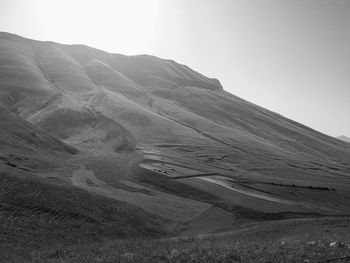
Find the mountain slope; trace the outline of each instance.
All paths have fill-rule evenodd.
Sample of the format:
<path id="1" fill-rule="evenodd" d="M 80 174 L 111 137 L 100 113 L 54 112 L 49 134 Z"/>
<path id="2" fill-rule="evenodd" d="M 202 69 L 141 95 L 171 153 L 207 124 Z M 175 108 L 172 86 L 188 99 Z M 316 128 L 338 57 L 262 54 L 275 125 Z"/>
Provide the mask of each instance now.
<path id="1" fill-rule="evenodd" d="M 102 238 L 120 238 L 140 236 L 154 237 L 166 233 L 163 228 L 164 220 L 125 203 L 96 196 L 73 186 L 67 176 L 58 177 L 50 176 L 50 171 L 55 171 L 59 173 L 66 173 L 78 166 L 70 161 L 79 154 L 77 149 L 62 142 L 12 112 L 0 107 L 0 220 L 1 224 L 0 231 L 0 261 L 8 260 L 22 249 L 45 247 L 56 245 L 98 241 Z"/>
<path id="2" fill-rule="evenodd" d="M 181 64 L 147 55 L 131 56 L 112 54 L 83 45 L 65 45 L 52 42 L 41 42 L 6 33 L 0 33 L 0 111 L 16 120 L 13 125 L 25 122 L 19 129 L 29 134 L 33 129 L 45 139 L 44 147 L 23 143 L 21 138 L 5 135 L 14 142 L 6 147 L 7 156 L 28 152 L 35 157 L 39 152 L 43 159 L 29 169 L 25 160 L 17 160 L 15 170 L 27 167 L 31 173 L 46 182 L 54 180 L 84 192 L 88 196 L 94 196 L 143 211 L 152 226 L 156 225 L 152 218 L 161 225 L 166 224 L 170 233 L 176 234 L 217 232 L 231 229 L 246 222 L 300 217 L 350 214 L 350 146 L 298 123 L 239 98 L 225 91 L 217 80 L 206 77 Z M 50 166 L 46 161 L 47 157 L 55 164 Z"/>
<path id="3" fill-rule="evenodd" d="M 78 151 L 73 147 L 63 143 L 55 138 L 51 136 L 41 129 L 31 124 L 17 115 L 1 107 L 0 108 L 0 140 L 1 144 L 0 157 L 1 161 L 8 166 L 20 168 L 20 169 L 29 171 L 33 169 L 39 170 L 62 165 L 72 154 L 76 154 Z"/>
<path id="4" fill-rule="evenodd" d="M 342 135 L 336 138 L 338 138 L 339 139 L 346 142 L 350 142 L 350 138 L 347 137 L 343 135 Z"/>

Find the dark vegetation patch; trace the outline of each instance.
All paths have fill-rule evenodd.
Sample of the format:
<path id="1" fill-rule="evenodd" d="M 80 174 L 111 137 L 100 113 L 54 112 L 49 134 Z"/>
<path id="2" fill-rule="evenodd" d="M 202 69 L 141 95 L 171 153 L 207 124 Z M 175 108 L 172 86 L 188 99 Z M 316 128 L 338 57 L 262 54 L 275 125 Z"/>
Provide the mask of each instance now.
<path id="1" fill-rule="evenodd" d="M 250 189 L 264 193 L 271 195 L 275 195 L 275 194 L 268 191 L 265 191 L 247 184 L 248 183 L 237 183 L 236 181 L 237 184 L 249 189 Z"/>
<path id="2" fill-rule="evenodd" d="M 11 161 L 4 157 L 0 157 L 0 161 L 2 161 L 7 165 L 13 167 L 17 167 L 17 165 L 16 164 L 11 162 Z"/>
<path id="3" fill-rule="evenodd" d="M 231 212 L 237 216 L 239 218 L 245 219 L 249 219 L 255 221 L 267 221 L 282 220 L 286 219 L 305 218 L 310 217 L 312 218 L 321 216 L 318 213 L 314 212 L 281 212 L 271 213 L 259 211 L 249 208 L 241 206 L 232 206 L 231 208 Z"/>
<path id="4" fill-rule="evenodd" d="M 286 187 L 301 188 L 317 190 L 326 190 L 324 191 L 337 190 L 334 188 L 323 187 L 311 186 L 304 186 L 292 184 L 283 184 L 271 182 L 270 184 L 273 185 Z"/>
<path id="5" fill-rule="evenodd" d="M 26 171 L 41 170 L 45 169 L 46 170 L 55 168 L 57 164 L 54 160 L 40 156 L 34 154 L 30 155 L 30 154 L 27 155 L 31 157 L 17 157 L 14 155 L 9 154 L 11 155 L 1 156 L 0 157 L 0 164 L 2 163 L 1 162 L 8 166 L 20 169 Z M 0 141 L 0 145 L 3 145 L 1 139 Z"/>

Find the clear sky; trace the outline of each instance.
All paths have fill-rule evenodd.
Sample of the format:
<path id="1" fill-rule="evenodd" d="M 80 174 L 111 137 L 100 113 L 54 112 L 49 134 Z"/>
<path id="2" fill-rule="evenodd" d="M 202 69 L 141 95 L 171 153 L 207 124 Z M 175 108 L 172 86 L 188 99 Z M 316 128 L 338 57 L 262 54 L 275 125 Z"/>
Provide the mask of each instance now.
<path id="1" fill-rule="evenodd" d="M 40 40 L 48 40 L 71 44 L 85 44 L 114 53 L 131 54 L 150 54 L 165 58 L 170 58 L 187 65 L 207 76 L 218 78 L 227 91 L 332 136 L 345 135 L 350 136 L 350 0 L 108 0 L 0 0 L 0 31 L 5 31 Z"/>

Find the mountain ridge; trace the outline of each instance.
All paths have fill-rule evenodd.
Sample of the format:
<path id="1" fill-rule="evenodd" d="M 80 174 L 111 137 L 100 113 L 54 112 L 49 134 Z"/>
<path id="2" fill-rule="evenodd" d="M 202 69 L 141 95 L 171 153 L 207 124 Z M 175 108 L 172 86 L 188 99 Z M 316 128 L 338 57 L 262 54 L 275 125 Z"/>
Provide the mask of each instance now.
<path id="1" fill-rule="evenodd" d="M 346 136 L 342 135 L 337 137 L 337 138 L 341 140 L 346 142 L 350 142 L 350 138 Z"/>

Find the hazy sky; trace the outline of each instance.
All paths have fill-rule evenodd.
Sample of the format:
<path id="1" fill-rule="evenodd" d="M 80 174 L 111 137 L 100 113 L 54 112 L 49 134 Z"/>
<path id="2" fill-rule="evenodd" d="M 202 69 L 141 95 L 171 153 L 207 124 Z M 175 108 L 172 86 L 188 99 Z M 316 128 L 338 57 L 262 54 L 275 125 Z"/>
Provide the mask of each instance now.
<path id="1" fill-rule="evenodd" d="M 207 76 L 218 78 L 226 90 L 243 98 L 330 135 L 335 136 L 342 134 L 350 137 L 350 0 L 172 0 L 56 0 L 0 0 L 0 31 L 5 31 L 40 40 L 50 40 L 63 43 L 81 43 L 115 53 L 130 54 L 146 53 L 165 58 L 170 58 L 187 65 Z"/>

